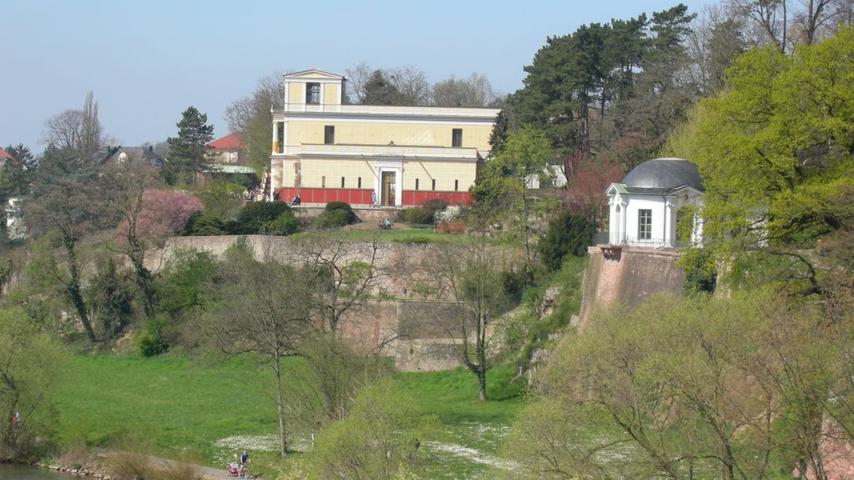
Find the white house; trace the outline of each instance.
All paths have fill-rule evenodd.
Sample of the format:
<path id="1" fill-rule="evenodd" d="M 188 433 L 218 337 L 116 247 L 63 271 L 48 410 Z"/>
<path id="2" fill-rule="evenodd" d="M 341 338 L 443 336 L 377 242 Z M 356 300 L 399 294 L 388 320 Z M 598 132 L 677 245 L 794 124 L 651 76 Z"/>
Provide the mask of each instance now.
<path id="1" fill-rule="evenodd" d="M 614 245 L 641 246 L 659 248 L 675 248 L 678 244 L 702 245 L 702 221 L 696 213 L 702 205 L 703 184 L 696 166 L 687 160 L 676 158 L 658 158 L 641 163 L 627 174 L 621 183 L 612 183 L 606 191 L 609 199 L 609 244 Z M 684 212 L 694 215 L 690 238 L 677 238 L 676 225 L 678 216 Z M 680 210 L 683 206 L 693 206 L 698 208 Z"/>

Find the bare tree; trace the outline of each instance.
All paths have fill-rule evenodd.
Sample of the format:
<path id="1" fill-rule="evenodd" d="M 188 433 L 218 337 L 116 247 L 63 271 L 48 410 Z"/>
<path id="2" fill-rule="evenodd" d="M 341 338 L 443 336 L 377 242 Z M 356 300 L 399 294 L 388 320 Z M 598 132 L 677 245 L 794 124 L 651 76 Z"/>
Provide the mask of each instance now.
<path id="1" fill-rule="evenodd" d="M 488 105 L 497 98 L 488 79 L 485 75 L 474 73 L 467 78 L 463 79 L 459 79 L 452 77 L 446 80 L 438 82 L 433 85 L 433 105 L 445 107 L 483 107 Z"/>
<path id="2" fill-rule="evenodd" d="M 286 456 L 288 447 L 288 431 L 285 404 L 283 361 L 286 357 L 296 355 L 300 344 L 312 331 L 309 308 L 310 293 L 307 285 L 293 267 L 272 262 L 261 263 L 253 259 L 251 251 L 242 243 L 228 252 L 216 276 L 211 282 L 211 289 L 220 300 L 209 314 L 205 326 L 207 335 L 220 350 L 230 356 L 251 353 L 259 354 L 274 373 L 281 457 Z"/>
<path id="3" fill-rule="evenodd" d="M 345 76 L 347 80 L 348 87 L 346 92 L 350 103 L 358 104 L 362 102 L 365 97 L 365 86 L 373 71 L 366 62 L 362 61 L 351 67 L 345 70 Z"/>
<path id="4" fill-rule="evenodd" d="M 296 243 L 297 254 L 304 266 L 304 271 L 312 277 L 307 280 L 314 292 L 312 299 L 313 310 L 319 315 L 324 330 L 336 337 L 341 319 L 347 315 L 364 310 L 370 297 L 376 294 L 380 286 L 380 281 L 384 274 L 378 266 L 381 245 L 376 238 L 368 244 L 349 242 L 337 239 L 322 239 L 314 237 L 305 237 Z"/>
<path id="5" fill-rule="evenodd" d="M 271 141 L 273 134 L 272 111 L 283 108 L 284 96 L 283 90 L 282 77 L 280 73 L 273 73 L 258 80 L 256 88 L 252 94 L 239 98 L 226 107 L 224 115 L 230 131 L 243 134 L 243 145 L 241 154 L 246 163 L 259 167 L 269 166 L 269 157 L 271 150 Z"/>
<path id="6" fill-rule="evenodd" d="M 82 110 L 70 109 L 54 116 L 47 120 L 45 128 L 44 141 L 45 145 L 52 145 L 58 149 L 75 152 L 79 157 L 88 157 L 94 155 L 102 145 L 103 137 L 103 131 L 99 120 L 97 103 L 94 101 L 92 92 L 88 92 L 86 96 Z"/>
<path id="7" fill-rule="evenodd" d="M 496 252 L 488 250 L 483 234 L 477 244 L 462 246 L 442 246 L 436 250 L 436 254 L 428 259 L 429 265 L 425 266 L 435 275 L 435 282 L 439 290 L 438 298 L 450 301 L 455 307 L 452 316 L 456 321 L 446 323 L 444 319 L 436 318 L 437 326 L 444 329 L 450 338 L 454 339 L 459 349 L 459 356 L 464 366 L 476 376 L 479 388 L 479 397 L 481 401 L 487 401 L 486 376 L 492 361 L 490 356 L 492 335 L 497 329 L 492 325 L 510 305 L 510 300 L 503 287 L 501 266 L 504 262 Z"/>
<path id="8" fill-rule="evenodd" d="M 731 0 L 728 5 L 742 18 L 749 20 L 749 24 L 758 30 L 757 43 L 762 44 L 771 43 L 783 52 L 790 51 L 794 43 L 812 44 L 836 31 L 840 25 L 851 24 L 853 0 L 799 0 L 795 2 L 791 0 Z"/>
<path id="9" fill-rule="evenodd" d="M 155 311 L 154 275 L 145 265 L 145 251 L 153 245 L 146 244 L 146 240 L 151 240 L 143 235 L 142 229 L 144 220 L 143 211 L 143 203 L 145 191 L 156 186 L 160 178 L 157 170 L 142 158 L 131 157 L 110 165 L 101 179 L 103 188 L 122 221 L 118 235 L 120 241 L 117 246 L 117 250 L 129 259 L 133 268 L 135 281 L 142 296 L 143 310 L 148 318 L 153 318 Z"/>
<path id="10" fill-rule="evenodd" d="M 401 103 L 407 105 L 425 105 L 429 104 L 431 95 L 431 88 L 425 73 L 416 67 L 411 65 L 384 70 L 385 75 L 401 94 Z"/>

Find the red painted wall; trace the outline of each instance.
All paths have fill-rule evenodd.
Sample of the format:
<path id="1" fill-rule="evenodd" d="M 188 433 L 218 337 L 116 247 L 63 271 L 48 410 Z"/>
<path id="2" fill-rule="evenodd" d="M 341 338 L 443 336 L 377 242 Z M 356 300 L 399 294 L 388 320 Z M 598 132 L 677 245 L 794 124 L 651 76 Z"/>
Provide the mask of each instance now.
<path id="1" fill-rule="evenodd" d="M 283 187 L 275 190 L 280 201 L 289 202 L 299 192 L 302 203 L 324 204 L 333 201 L 342 201 L 350 204 L 371 205 L 371 189 L 310 188 L 301 188 Z M 402 206 L 410 206 L 419 205 L 430 199 L 442 199 L 450 205 L 454 205 L 462 203 L 467 204 L 471 203 L 471 196 L 469 192 L 419 191 L 408 191 L 404 190 L 402 198 Z"/>

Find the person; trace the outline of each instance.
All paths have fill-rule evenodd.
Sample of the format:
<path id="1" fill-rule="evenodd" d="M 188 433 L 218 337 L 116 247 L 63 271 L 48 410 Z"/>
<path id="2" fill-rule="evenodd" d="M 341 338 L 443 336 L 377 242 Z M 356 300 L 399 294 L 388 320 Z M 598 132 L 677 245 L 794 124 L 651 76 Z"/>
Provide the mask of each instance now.
<path id="1" fill-rule="evenodd" d="M 243 451 L 239 458 L 239 474 L 242 476 L 248 476 L 248 470 L 249 456 L 247 452 Z"/>
<path id="2" fill-rule="evenodd" d="M 372 206 L 377 206 L 377 196 L 375 191 L 371 191 L 371 202 Z"/>
<path id="3" fill-rule="evenodd" d="M 301 199 L 299 194 L 296 194 L 293 198 L 291 202 L 291 205 L 294 206 L 300 205 L 301 201 Z"/>

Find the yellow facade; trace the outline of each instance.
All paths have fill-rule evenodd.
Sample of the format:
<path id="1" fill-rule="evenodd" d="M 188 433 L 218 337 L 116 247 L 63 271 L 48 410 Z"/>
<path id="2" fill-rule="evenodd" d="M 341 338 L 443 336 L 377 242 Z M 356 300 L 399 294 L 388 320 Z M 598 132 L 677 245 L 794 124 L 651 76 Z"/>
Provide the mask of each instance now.
<path id="1" fill-rule="evenodd" d="M 462 123 L 438 124 L 383 121 L 346 121 L 330 116 L 329 120 L 307 121 L 289 121 L 286 135 L 286 145 L 319 144 L 324 143 L 325 126 L 334 126 L 334 140 L 335 144 L 356 145 L 387 145 L 391 143 L 402 146 L 452 147 L 452 129 L 462 129 L 462 147 L 489 150 L 489 138 L 492 129 L 492 125 L 474 125 Z"/>
<path id="2" fill-rule="evenodd" d="M 285 75 L 286 102 L 283 111 L 274 112 L 273 153 L 271 157 L 271 192 L 280 190 L 289 197 L 305 189 L 313 204 L 339 198 L 338 191 L 367 204 L 372 201 L 391 206 L 404 206 L 436 197 L 455 202 L 467 200 L 469 187 L 475 182 L 478 163 L 489 153 L 489 140 L 498 110 L 490 109 L 349 105 L 341 103 L 345 78 L 316 69 Z M 320 95 L 307 102 L 308 84 L 320 85 Z"/>

